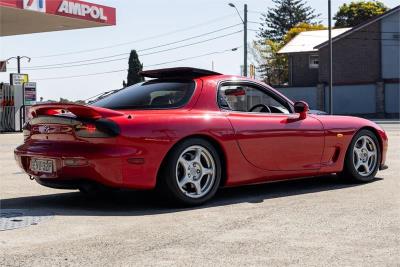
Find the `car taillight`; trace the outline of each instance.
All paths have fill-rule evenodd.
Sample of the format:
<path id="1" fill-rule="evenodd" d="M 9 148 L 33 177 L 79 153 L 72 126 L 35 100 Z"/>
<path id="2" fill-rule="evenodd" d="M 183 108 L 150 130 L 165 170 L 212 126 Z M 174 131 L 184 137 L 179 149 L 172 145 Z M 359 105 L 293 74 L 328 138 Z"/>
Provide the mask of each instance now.
<path id="1" fill-rule="evenodd" d="M 104 119 L 100 119 L 98 120 L 86 122 L 82 122 L 81 124 L 75 126 L 75 132 L 78 137 L 89 138 L 101 138 L 114 137 L 120 134 L 120 130 L 117 124 L 112 121 Z"/>
<path id="2" fill-rule="evenodd" d="M 31 132 L 31 124 L 30 126 L 29 122 L 26 122 L 23 126 L 23 137 L 25 142 L 29 137 Z"/>

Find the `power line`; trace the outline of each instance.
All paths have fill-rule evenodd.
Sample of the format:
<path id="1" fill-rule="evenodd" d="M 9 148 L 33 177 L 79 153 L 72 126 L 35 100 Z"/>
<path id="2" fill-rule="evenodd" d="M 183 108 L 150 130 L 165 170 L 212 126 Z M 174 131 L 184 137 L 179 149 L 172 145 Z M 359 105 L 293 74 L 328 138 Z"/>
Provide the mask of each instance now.
<path id="1" fill-rule="evenodd" d="M 163 37 L 168 36 L 175 33 L 182 32 L 197 28 L 217 22 L 232 17 L 231 13 L 230 15 L 227 15 L 210 20 L 202 23 L 193 25 L 188 27 L 172 31 L 157 35 L 155 35 L 140 39 L 121 43 L 119 43 L 112 45 L 94 48 L 80 50 L 62 53 L 54 54 L 44 55 L 33 57 L 31 58 L 47 58 L 67 55 L 84 53 L 108 49 L 120 46 L 122 46 L 135 43 L 156 39 Z"/>
<path id="2" fill-rule="evenodd" d="M 218 32 L 235 27 L 236 27 L 242 24 L 240 23 L 238 24 L 237 24 L 226 27 L 216 30 L 202 34 L 192 37 L 187 38 L 177 41 L 169 43 L 156 46 L 151 47 L 149 48 L 138 50 L 138 52 L 141 52 L 151 50 L 153 49 L 178 43 L 193 39 L 197 38 L 211 34 Z"/>
<path id="3" fill-rule="evenodd" d="M 222 51 L 217 51 L 199 55 L 190 57 L 188 57 L 176 60 L 168 61 L 160 63 L 148 65 L 144 66 L 146 67 L 151 67 L 163 65 L 173 63 L 179 62 L 192 59 L 203 57 L 211 55 L 220 54 L 232 51 L 235 51 L 240 48 L 240 46 L 231 49 L 227 49 Z M 54 77 L 43 78 L 31 79 L 37 81 L 46 80 L 65 79 L 83 77 L 98 75 L 105 74 L 127 71 L 127 69 L 117 69 L 119 70 L 114 70 L 102 72 L 91 73 L 79 75 L 66 76 Z"/>
<path id="4" fill-rule="evenodd" d="M 163 65 L 173 63 L 179 62 L 187 60 L 192 59 L 203 57 L 211 55 L 220 54 L 232 51 L 236 51 L 237 49 L 241 48 L 241 46 L 221 51 L 213 52 L 196 56 L 189 57 L 182 59 L 175 60 L 166 62 L 149 65 L 145 66 L 147 67 L 151 67 Z"/>
<path id="5" fill-rule="evenodd" d="M 263 12 L 252 10 L 248 10 L 249 13 L 264 14 L 266 13 L 264 12 Z"/>
<path id="6" fill-rule="evenodd" d="M 82 77 L 92 76 L 97 75 L 113 73 L 125 71 L 127 71 L 127 69 L 118 69 L 120 70 L 115 70 L 103 72 L 92 73 L 79 75 L 70 76 L 52 77 L 46 78 L 42 78 L 34 79 L 35 81 L 46 80 L 63 79 L 73 78 Z"/>
<path id="7" fill-rule="evenodd" d="M 78 63 L 94 61 L 102 59 L 114 58 L 115 57 L 128 55 L 131 53 L 122 53 L 118 54 L 90 59 L 75 61 L 73 61 L 58 63 L 42 65 L 33 66 L 25 68 L 27 70 L 31 70 L 35 69 L 51 67 L 56 66 L 61 66 Z M 216 30 L 198 35 L 187 38 L 172 42 L 159 45 L 143 49 L 137 50 L 137 52 L 141 52 L 150 50 L 179 43 L 194 39 L 218 32 L 223 31 L 227 29 L 235 27 L 242 24 L 236 24 L 234 25 L 233 25 Z M 156 53 L 154 52 L 150 53 L 140 55 L 140 56 L 144 56 Z M 220 38 L 218 35 L 216 39 L 221 38 L 227 36 L 227 35 L 224 35 Z M 106 62 L 110 62 L 114 60 L 109 60 L 111 61 L 104 61 Z M 237 33 L 236 31 L 235 33 L 229 34 L 228 35 L 230 35 Z M 212 38 L 210 39 L 206 39 L 209 40 L 213 40 Z M 120 60 L 122 59 L 118 59 L 116 60 Z M 95 64 L 97 63 L 92 63 Z"/>
<path id="8" fill-rule="evenodd" d="M 239 31 L 238 31 L 208 39 L 196 42 L 183 45 L 166 49 L 152 52 L 146 54 L 138 55 L 141 56 L 146 56 L 160 53 L 174 50 L 179 49 L 185 47 L 191 46 L 202 43 L 222 38 L 236 34 L 242 32 L 242 30 L 241 30 Z M 72 65 L 62 66 L 49 67 L 41 68 L 30 69 L 26 68 L 26 70 L 34 71 L 35 70 L 57 69 L 62 68 L 78 67 L 81 66 L 92 65 L 110 62 L 129 59 L 126 57 L 122 58 L 121 58 L 103 61 L 89 63 Z"/>

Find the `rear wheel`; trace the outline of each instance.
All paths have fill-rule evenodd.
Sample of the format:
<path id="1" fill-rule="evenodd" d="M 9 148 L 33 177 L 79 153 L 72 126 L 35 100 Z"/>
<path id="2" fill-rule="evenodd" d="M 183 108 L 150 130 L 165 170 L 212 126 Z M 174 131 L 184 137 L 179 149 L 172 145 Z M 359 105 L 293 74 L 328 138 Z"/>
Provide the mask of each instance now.
<path id="1" fill-rule="evenodd" d="M 198 138 L 194 138 L 183 141 L 175 147 L 168 156 L 159 177 L 159 184 L 163 193 L 173 200 L 186 205 L 199 205 L 205 202 L 214 196 L 218 188 L 221 177 L 221 167 L 220 158 L 216 150 L 208 141 Z"/>
<path id="2" fill-rule="evenodd" d="M 378 170 L 381 157 L 379 143 L 377 138 L 374 133 L 368 130 L 362 130 L 356 134 L 349 146 L 346 156 L 344 164 L 344 171 L 339 175 L 345 178 L 349 178 L 357 182 L 368 182 L 373 180 Z"/>

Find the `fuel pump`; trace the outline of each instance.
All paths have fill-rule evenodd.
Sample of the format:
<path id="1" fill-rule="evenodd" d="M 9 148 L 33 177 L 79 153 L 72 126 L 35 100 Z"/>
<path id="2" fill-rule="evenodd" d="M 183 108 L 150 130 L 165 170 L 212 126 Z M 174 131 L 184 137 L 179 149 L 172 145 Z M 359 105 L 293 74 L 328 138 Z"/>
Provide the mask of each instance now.
<path id="1" fill-rule="evenodd" d="M 4 132 L 21 131 L 29 110 L 30 106 L 36 104 L 36 83 L 28 82 L 21 85 L 12 85 L 4 83 L 0 84 L 0 132 Z"/>
<path id="2" fill-rule="evenodd" d="M 1 99 L 0 105 L 1 103 L 0 112 L 0 131 L 4 132 L 7 131 L 15 131 L 15 112 L 14 91 L 14 87 L 9 84 L 3 83 L 2 83 L 0 87 L 0 101 Z"/>
<path id="3" fill-rule="evenodd" d="M 21 131 L 28 111 L 30 106 L 36 104 L 36 83 L 30 82 L 27 74 L 13 73 L 10 76 L 10 84 L 2 83 L 0 85 L 0 132 L 13 131 Z"/>

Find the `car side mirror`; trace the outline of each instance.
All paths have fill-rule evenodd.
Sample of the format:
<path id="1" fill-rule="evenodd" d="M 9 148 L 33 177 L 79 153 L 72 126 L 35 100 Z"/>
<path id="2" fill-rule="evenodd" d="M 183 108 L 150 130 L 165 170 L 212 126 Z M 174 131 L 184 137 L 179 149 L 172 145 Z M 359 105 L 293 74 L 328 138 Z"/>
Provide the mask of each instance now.
<path id="1" fill-rule="evenodd" d="M 305 119 L 307 117 L 307 113 L 309 110 L 309 106 L 306 102 L 302 101 L 296 101 L 294 104 L 294 110 L 295 112 L 300 114 L 300 119 Z"/>

